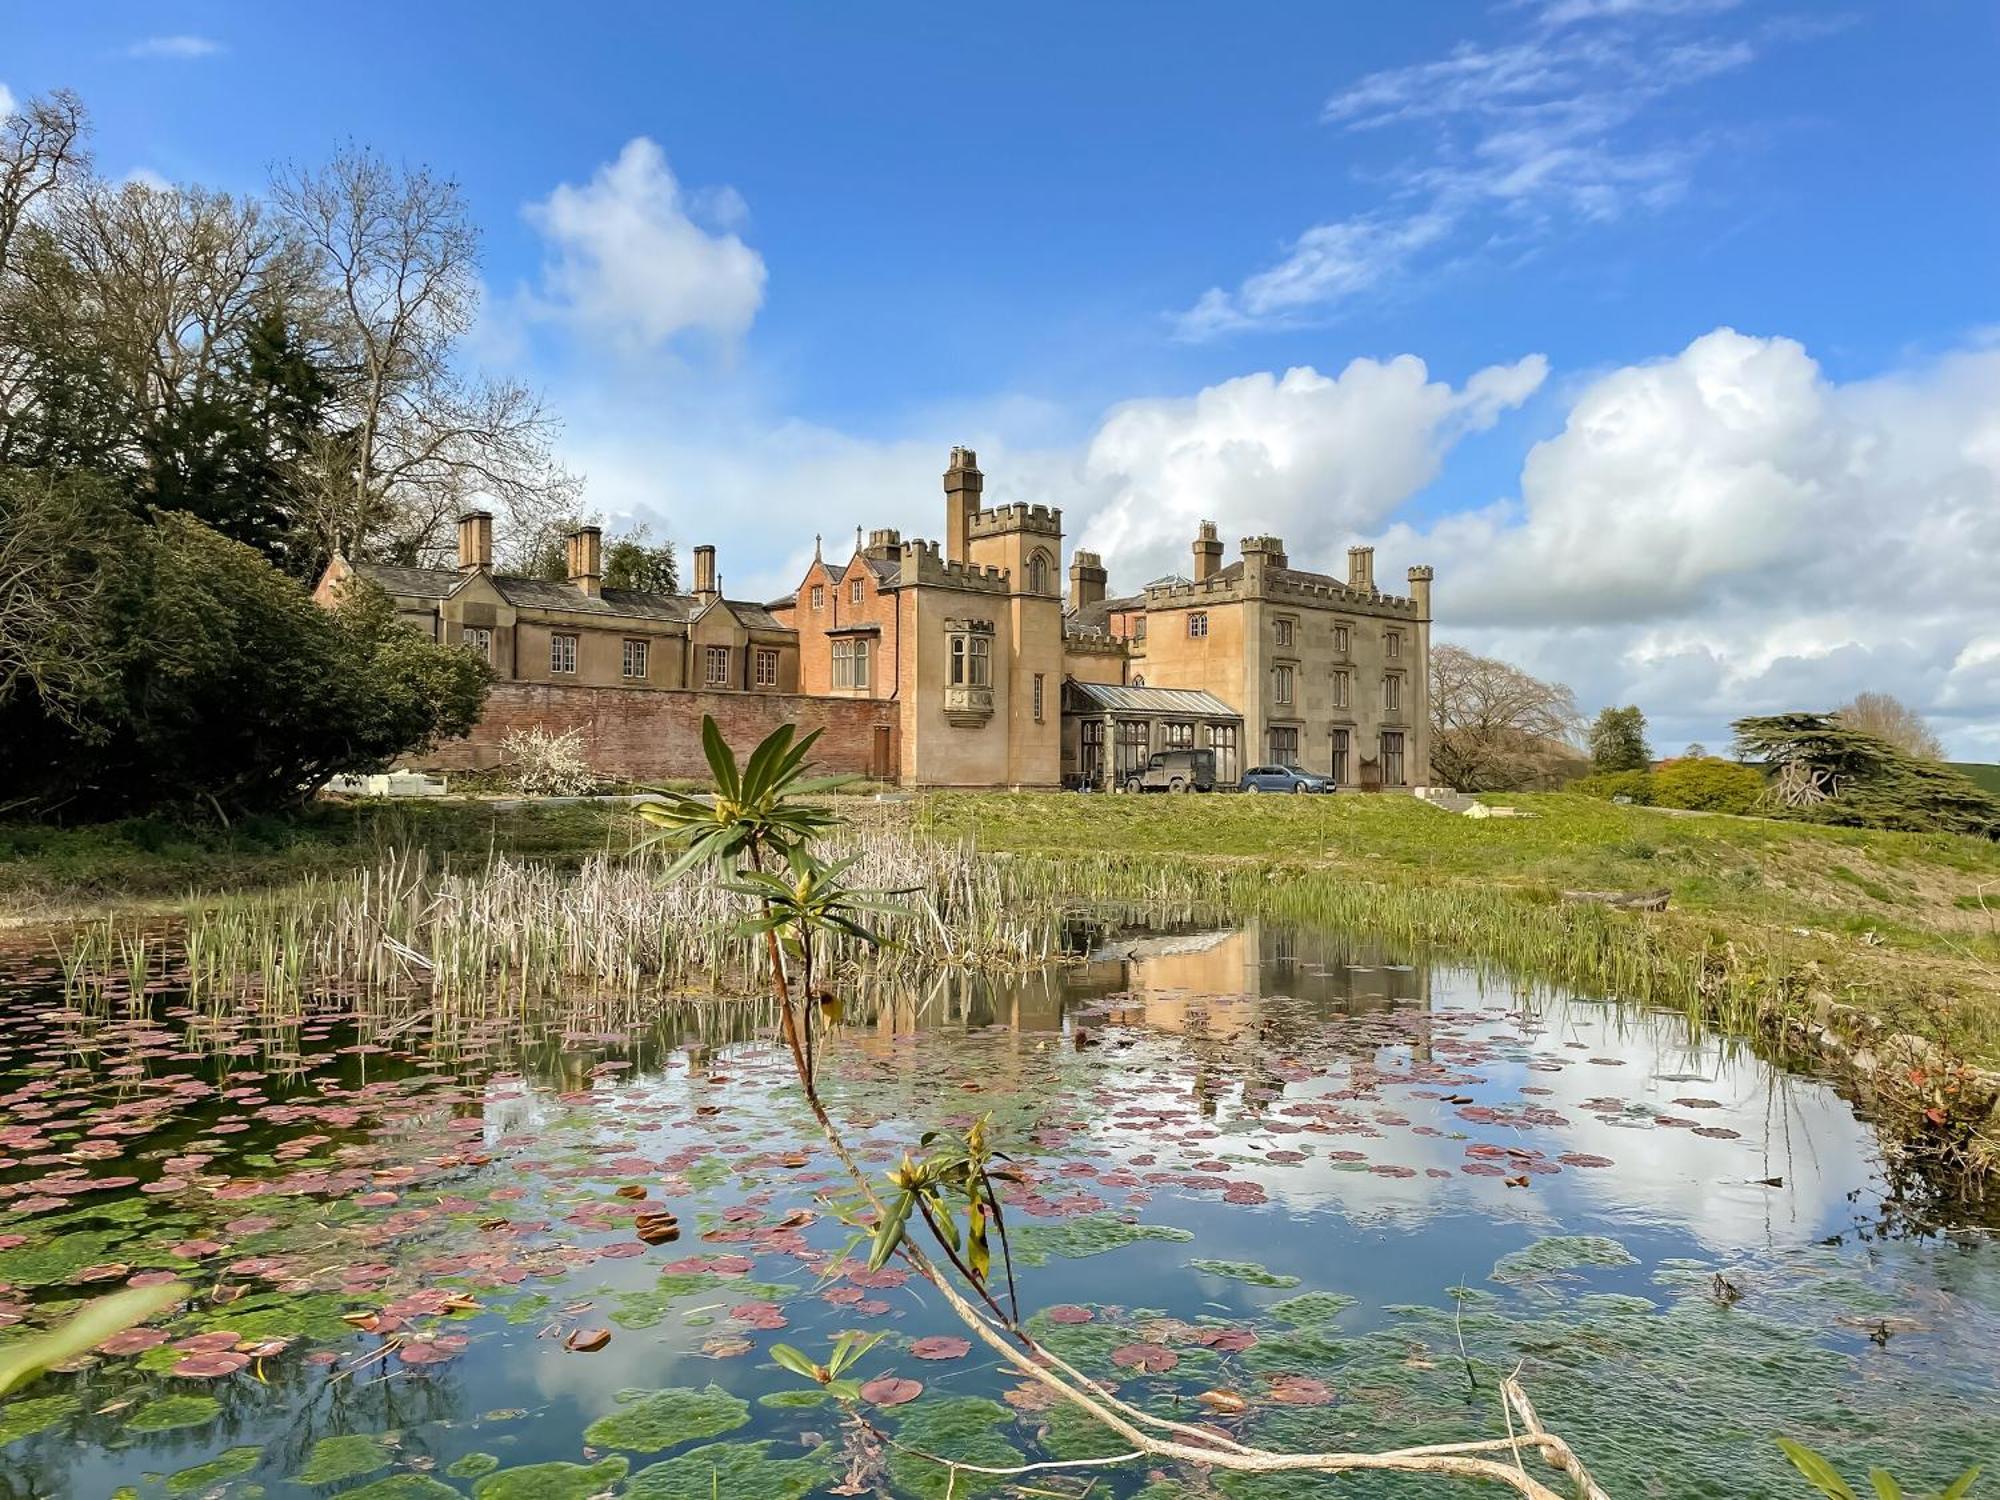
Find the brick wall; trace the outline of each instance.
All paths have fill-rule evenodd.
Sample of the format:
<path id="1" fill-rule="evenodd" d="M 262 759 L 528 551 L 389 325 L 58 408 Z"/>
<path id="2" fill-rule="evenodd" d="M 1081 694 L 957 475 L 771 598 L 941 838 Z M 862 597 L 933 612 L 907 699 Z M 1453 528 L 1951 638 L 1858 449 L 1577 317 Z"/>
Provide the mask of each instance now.
<path id="1" fill-rule="evenodd" d="M 500 762 L 500 743 L 510 731 L 540 724 L 554 734 L 582 728 L 589 764 L 601 774 L 639 780 L 708 777 L 700 740 L 703 715 L 713 715 L 740 758 L 766 734 L 784 722 L 797 723 L 801 733 L 823 727 L 811 759 L 822 773 L 876 774 L 877 730 L 886 726 L 889 776 L 898 764 L 898 704 L 883 700 L 815 698 L 798 695 L 610 688 L 503 682 L 492 686 L 483 717 L 469 737 L 442 745 L 407 762 L 414 768 L 449 771 L 491 767 Z"/>

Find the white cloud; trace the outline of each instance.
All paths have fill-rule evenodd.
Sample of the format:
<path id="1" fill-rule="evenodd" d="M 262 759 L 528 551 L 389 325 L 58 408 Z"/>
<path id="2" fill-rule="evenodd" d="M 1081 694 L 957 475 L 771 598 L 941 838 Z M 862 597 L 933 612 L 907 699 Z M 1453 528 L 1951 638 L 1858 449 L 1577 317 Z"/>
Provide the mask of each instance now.
<path id="1" fill-rule="evenodd" d="M 1757 47 L 1743 38 L 1662 35 L 1661 19 L 1721 8 L 1700 0 L 1578 0 L 1551 8 L 1528 36 L 1498 46 L 1461 44 L 1445 56 L 1368 74 L 1329 98 L 1322 118 L 1346 132 L 1374 133 L 1421 125 L 1425 151 L 1400 167 L 1381 206 L 1305 230 L 1279 262 L 1244 279 L 1235 289 L 1212 287 L 1174 320 L 1179 336 L 1191 339 L 1326 316 L 1350 300 L 1404 280 L 1423 264 L 1562 227 L 1608 221 L 1632 212 L 1656 210 L 1684 194 L 1706 141 L 1661 128 L 1649 115 L 1666 96 L 1755 61 Z M 1586 18 L 1632 23 L 1563 29 Z"/>
<path id="2" fill-rule="evenodd" d="M 1126 583 L 1187 567 L 1187 550 L 1200 520 L 1215 520 L 1227 538 L 1270 531 L 1286 538 L 1291 555 L 1305 567 L 1329 560 L 1334 549 L 1358 531 L 1376 527 L 1438 473 L 1444 454 L 1463 433 L 1485 427 L 1534 392 L 1546 377 L 1546 361 L 1538 355 L 1478 372 L 1459 390 L 1431 378 L 1422 360 L 1407 354 L 1385 362 L 1358 358 L 1333 378 L 1307 367 L 1244 376 L 1206 388 L 1193 397 L 1135 400 L 1113 409 L 1090 442 L 1082 464 L 1087 503 L 1094 502 L 1082 543 L 1106 554 Z"/>
<path id="3" fill-rule="evenodd" d="M 135 59 L 170 60 L 195 60 L 218 54 L 222 49 L 222 44 L 210 38 L 188 34 L 149 36 L 130 44 L 126 49 L 125 56 Z"/>
<path id="4" fill-rule="evenodd" d="M 618 347 L 634 352 L 656 351 L 691 330 L 731 343 L 747 331 L 761 305 L 767 273 L 763 258 L 733 231 L 747 215 L 742 198 L 728 187 L 689 193 L 681 188 L 660 146 L 638 136 L 584 185 L 562 184 L 525 212 L 550 249 L 536 312 L 562 318 Z"/>
<path id="5" fill-rule="evenodd" d="M 1392 525 L 1379 539 L 1384 551 L 1437 565 L 1440 632 L 1499 650 L 1573 683 L 1587 702 L 1639 701 L 1681 732 L 1713 740 L 1728 717 L 1782 708 L 1829 707 L 1861 689 L 1889 689 L 1923 707 L 1960 746 L 2000 744 L 2000 574 L 1976 561 L 2000 556 L 2000 350 L 1973 350 L 1871 380 L 1831 382 L 1799 343 L 1722 329 L 1695 340 L 1674 357 L 1604 373 L 1577 394 L 1562 433 L 1534 447 L 1523 465 L 1520 499 L 1450 517 L 1423 531 Z"/>
<path id="6" fill-rule="evenodd" d="M 4 84 L 0 84 L 0 120 L 4 120 L 15 112 L 16 102 L 15 97 L 12 93 Z"/>

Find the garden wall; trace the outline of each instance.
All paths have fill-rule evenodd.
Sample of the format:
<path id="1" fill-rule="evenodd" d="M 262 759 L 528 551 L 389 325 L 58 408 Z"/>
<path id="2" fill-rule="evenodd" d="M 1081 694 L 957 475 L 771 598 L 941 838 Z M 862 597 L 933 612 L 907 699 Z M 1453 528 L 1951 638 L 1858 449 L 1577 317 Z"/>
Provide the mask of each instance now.
<path id="1" fill-rule="evenodd" d="M 450 772 L 492 767 L 501 761 L 500 744 L 510 731 L 540 725 L 553 734 L 582 729 L 588 765 L 601 774 L 635 781 L 709 777 L 701 745 L 703 716 L 712 715 L 740 757 L 773 728 L 790 721 L 803 733 L 822 728 L 811 762 L 822 774 L 851 773 L 892 781 L 898 761 L 898 704 L 889 700 L 821 698 L 790 694 L 634 689 L 504 682 L 492 686 L 483 716 L 470 735 L 406 760 L 412 768 Z"/>

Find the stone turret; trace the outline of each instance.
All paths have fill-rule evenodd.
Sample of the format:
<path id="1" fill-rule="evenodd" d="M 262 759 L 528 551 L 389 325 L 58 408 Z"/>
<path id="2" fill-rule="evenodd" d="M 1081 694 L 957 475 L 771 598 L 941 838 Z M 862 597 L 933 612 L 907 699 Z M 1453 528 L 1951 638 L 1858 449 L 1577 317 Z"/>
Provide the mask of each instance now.
<path id="1" fill-rule="evenodd" d="M 1219 570 L 1223 554 L 1223 545 L 1220 541 L 1215 523 L 1208 521 L 1201 521 L 1193 547 L 1193 580 L 1198 583 L 1206 580 Z"/>

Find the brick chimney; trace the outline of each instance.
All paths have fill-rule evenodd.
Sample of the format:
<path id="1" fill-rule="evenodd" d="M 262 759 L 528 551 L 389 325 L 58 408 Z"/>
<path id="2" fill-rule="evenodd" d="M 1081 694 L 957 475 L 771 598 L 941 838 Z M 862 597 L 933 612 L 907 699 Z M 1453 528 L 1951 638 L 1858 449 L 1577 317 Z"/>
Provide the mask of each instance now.
<path id="1" fill-rule="evenodd" d="M 982 508 L 983 475 L 977 466 L 976 452 L 966 447 L 954 447 L 943 479 L 946 498 L 945 555 L 947 561 L 968 562 L 971 517 Z"/>
<path id="2" fill-rule="evenodd" d="M 1193 548 L 1193 579 L 1197 582 L 1205 581 L 1219 570 L 1223 553 L 1223 546 L 1219 539 L 1215 522 L 1202 521 Z"/>
<path id="3" fill-rule="evenodd" d="M 568 582 L 587 596 L 600 597 L 602 588 L 601 529 L 594 526 L 584 526 L 572 533 L 567 540 L 567 560 Z"/>
<path id="4" fill-rule="evenodd" d="M 492 563 L 492 516 L 490 512 L 475 510 L 463 513 L 458 520 L 458 565 L 461 572 L 490 571 Z"/>
<path id="5" fill-rule="evenodd" d="M 705 604 L 713 601 L 718 596 L 718 585 L 715 566 L 716 550 L 713 545 L 703 544 L 694 549 L 694 564 L 693 593 Z"/>
<path id="6" fill-rule="evenodd" d="M 1349 573 L 1348 588 L 1363 592 L 1375 591 L 1373 555 L 1375 550 L 1370 546 L 1351 546 L 1348 550 Z"/>
<path id="7" fill-rule="evenodd" d="M 1106 594 L 1107 573 L 1098 554 L 1088 551 L 1076 551 L 1073 556 L 1069 572 L 1069 605 L 1072 610 L 1080 610 L 1086 606 L 1102 602 Z"/>

